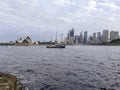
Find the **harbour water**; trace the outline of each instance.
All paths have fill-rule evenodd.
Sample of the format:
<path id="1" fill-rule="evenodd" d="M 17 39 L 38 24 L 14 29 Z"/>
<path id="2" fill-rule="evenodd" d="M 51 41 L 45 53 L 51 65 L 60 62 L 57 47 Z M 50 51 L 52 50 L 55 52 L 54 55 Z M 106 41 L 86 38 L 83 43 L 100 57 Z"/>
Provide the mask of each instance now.
<path id="1" fill-rule="evenodd" d="M 120 47 L 118 46 L 68 46 L 64 49 L 49 49 L 44 46 L 33 46 L 23 47 L 25 46 L 20 47 L 10 46 L 6 47 L 1 45 L 0 50 L 0 71 L 3 72 L 12 74 L 17 76 L 28 90 L 120 90 Z"/>

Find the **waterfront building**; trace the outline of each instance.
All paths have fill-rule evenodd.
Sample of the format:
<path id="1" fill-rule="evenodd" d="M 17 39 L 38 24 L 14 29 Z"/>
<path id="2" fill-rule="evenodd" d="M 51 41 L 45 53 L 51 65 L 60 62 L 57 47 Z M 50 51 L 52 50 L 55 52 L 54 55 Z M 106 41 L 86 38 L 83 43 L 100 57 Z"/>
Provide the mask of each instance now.
<path id="1" fill-rule="evenodd" d="M 69 40 L 69 31 L 67 34 L 67 40 Z"/>
<path id="2" fill-rule="evenodd" d="M 23 40 L 23 43 L 32 43 L 32 41 L 30 37 L 28 36 L 27 35 L 26 39 Z"/>
<path id="3" fill-rule="evenodd" d="M 31 38 L 28 36 L 23 40 L 21 39 L 23 38 L 21 38 L 17 40 L 16 41 L 15 45 L 20 46 L 27 46 L 38 45 L 34 43 L 33 43 Z"/>
<path id="4" fill-rule="evenodd" d="M 65 44 L 69 44 L 68 36 L 67 38 L 66 36 L 64 40 Z"/>
<path id="5" fill-rule="evenodd" d="M 74 37 L 69 37 L 69 44 L 74 44 Z"/>
<path id="6" fill-rule="evenodd" d="M 101 43 L 102 41 L 102 37 L 101 32 L 97 32 L 97 43 Z"/>
<path id="7" fill-rule="evenodd" d="M 100 41 L 101 39 L 101 32 L 97 32 L 97 41 Z"/>
<path id="8" fill-rule="evenodd" d="M 91 34 L 89 37 L 89 43 L 87 44 L 93 44 L 93 40 L 94 42 L 93 37 Z"/>
<path id="9" fill-rule="evenodd" d="M 84 33 L 84 44 L 87 44 L 88 43 L 87 39 L 88 35 L 88 32 L 86 30 Z"/>
<path id="10" fill-rule="evenodd" d="M 93 33 L 93 41 L 95 44 L 97 40 L 96 33 Z"/>
<path id="11" fill-rule="evenodd" d="M 109 38 L 109 30 L 105 29 L 107 30 L 103 30 L 103 36 L 102 39 L 103 37 L 103 42 L 107 42 Z"/>
<path id="12" fill-rule="evenodd" d="M 80 42 L 80 36 L 79 35 L 75 35 L 75 44 L 79 44 Z"/>
<path id="13" fill-rule="evenodd" d="M 65 44 L 69 44 L 69 31 L 67 34 L 67 37 L 65 37 Z"/>
<path id="14" fill-rule="evenodd" d="M 118 39 L 119 37 L 119 32 L 117 31 L 111 31 L 110 34 L 110 40 Z"/>
<path id="15" fill-rule="evenodd" d="M 114 39 L 119 39 L 119 32 L 117 31 L 115 31 L 115 34 Z"/>
<path id="16" fill-rule="evenodd" d="M 23 43 L 23 41 L 21 37 L 17 40 L 16 39 L 16 43 Z"/>
<path id="17" fill-rule="evenodd" d="M 68 44 L 74 44 L 74 28 L 72 28 L 68 33 Z"/>
<path id="18" fill-rule="evenodd" d="M 115 35 L 113 34 L 115 34 L 114 31 L 110 31 L 110 40 L 113 40 Z"/>
<path id="19" fill-rule="evenodd" d="M 84 40 L 83 36 L 83 32 L 80 32 L 80 42 L 82 45 Z"/>
<path id="20" fill-rule="evenodd" d="M 70 37 L 74 37 L 74 28 L 72 28 L 69 33 L 70 33 Z"/>

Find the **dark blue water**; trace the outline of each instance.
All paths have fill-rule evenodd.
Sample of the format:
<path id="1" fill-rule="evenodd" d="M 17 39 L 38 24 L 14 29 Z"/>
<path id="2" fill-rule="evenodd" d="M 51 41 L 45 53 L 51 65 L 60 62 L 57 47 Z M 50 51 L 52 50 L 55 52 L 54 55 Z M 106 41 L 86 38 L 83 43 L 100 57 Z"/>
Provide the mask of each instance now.
<path id="1" fill-rule="evenodd" d="M 120 90 L 120 47 L 118 46 L 68 46 L 64 49 L 49 49 L 44 46 L 28 47 L 14 47 L 10 46 L 6 48 L 6 47 L 2 46 L 1 48 L 0 46 L 0 70 L 1 72 L 10 73 L 17 76 L 22 82 L 29 90 Z"/>

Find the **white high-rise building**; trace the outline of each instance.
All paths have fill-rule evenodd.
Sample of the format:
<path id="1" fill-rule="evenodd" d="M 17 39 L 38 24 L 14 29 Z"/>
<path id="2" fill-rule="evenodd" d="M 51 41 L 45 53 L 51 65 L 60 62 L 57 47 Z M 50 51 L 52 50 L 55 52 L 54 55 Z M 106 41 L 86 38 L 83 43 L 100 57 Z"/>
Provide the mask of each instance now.
<path id="1" fill-rule="evenodd" d="M 69 37 L 69 44 L 74 44 L 74 37 Z"/>
<path id="2" fill-rule="evenodd" d="M 109 38 L 109 30 L 105 29 L 107 30 L 103 30 L 103 36 L 102 39 L 103 37 L 103 42 L 107 42 Z"/>
<path id="3" fill-rule="evenodd" d="M 114 31 L 110 31 L 110 40 L 113 40 L 115 35 Z"/>
<path id="4" fill-rule="evenodd" d="M 101 40 L 101 32 L 97 32 L 97 39 L 98 41 Z"/>
<path id="5" fill-rule="evenodd" d="M 117 31 L 111 31 L 110 34 L 110 40 L 118 39 L 119 37 L 119 32 Z"/>

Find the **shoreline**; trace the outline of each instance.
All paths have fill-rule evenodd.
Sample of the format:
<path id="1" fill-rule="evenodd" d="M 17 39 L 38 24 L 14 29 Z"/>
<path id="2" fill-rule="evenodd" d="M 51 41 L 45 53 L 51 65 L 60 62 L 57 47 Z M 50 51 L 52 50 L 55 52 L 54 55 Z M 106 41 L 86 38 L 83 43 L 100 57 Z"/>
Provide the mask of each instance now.
<path id="1" fill-rule="evenodd" d="M 41 42 L 41 44 L 27 43 L 18 43 L 20 44 L 16 43 L 11 44 L 9 43 L 0 43 L 0 46 L 42 46 L 53 45 L 55 44 L 48 44 L 50 43 L 42 44 Z M 120 46 L 120 44 L 113 44 L 108 43 L 104 44 L 64 44 L 67 46 Z"/>

